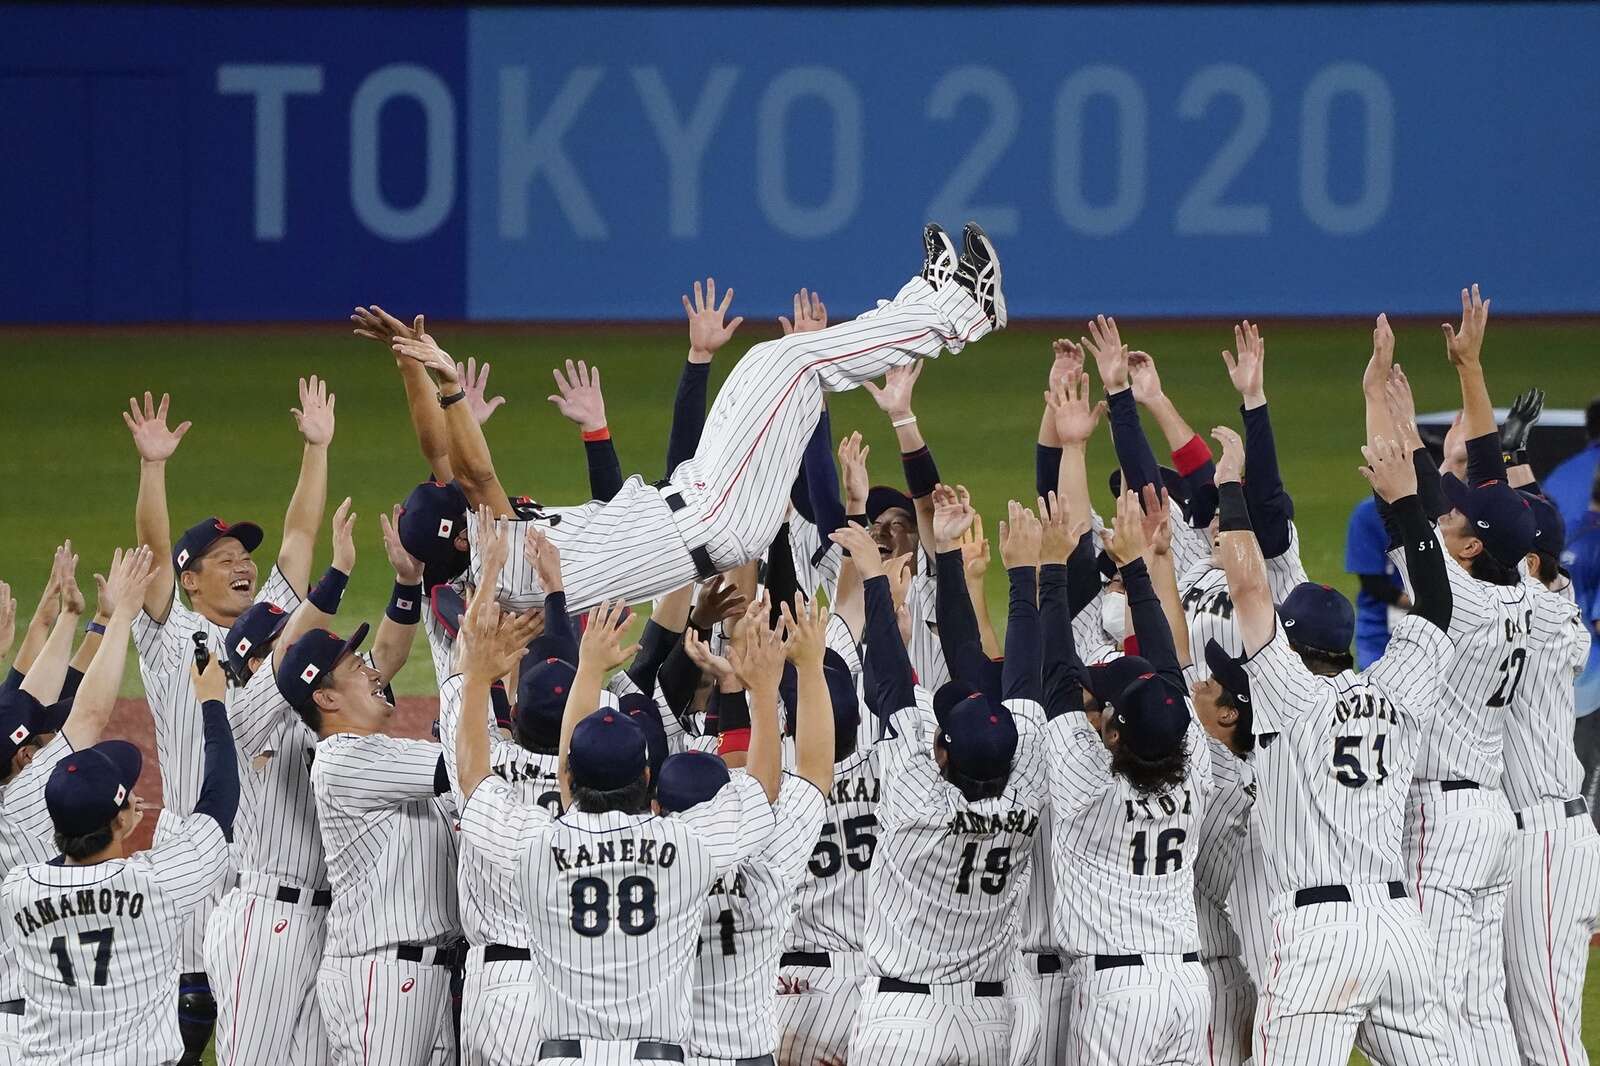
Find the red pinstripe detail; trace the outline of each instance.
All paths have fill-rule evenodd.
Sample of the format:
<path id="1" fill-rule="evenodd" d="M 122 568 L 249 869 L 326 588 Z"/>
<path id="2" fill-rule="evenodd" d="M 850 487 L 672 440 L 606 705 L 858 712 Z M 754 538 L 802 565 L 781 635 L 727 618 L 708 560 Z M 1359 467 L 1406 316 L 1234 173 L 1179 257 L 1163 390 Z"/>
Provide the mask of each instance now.
<path id="1" fill-rule="evenodd" d="M 240 951 L 234 986 L 233 1014 L 230 1026 L 230 1051 L 237 1053 L 237 1024 L 240 1012 L 240 990 L 249 941 L 255 903 L 253 895 L 248 904 L 244 921 L 245 929 Z"/>
<path id="2" fill-rule="evenodd" d="M 1550 831 L 1542 833 L 1544 845 L 1544 879 L 1547 971 L 1556 1036 L 1561 1048 L 1564 1063 L 1570 1066 L 1570 1057 L 1563 1034 L 1560 1010 L 1557 995 L 1553 963 L 1553 910 L 1551 896 L 1551 852 Z"/>
<path id="3" fill-rule="evenodd" d="M 369 969 L 364 1006 L 364 1016 L 362 1042 L 362 1060 L 363 1066 L 367 1066 L 369 1061 L 368 1054 L 368 1048 L 370 1021 L 371 994 L 376 964 L 376 960 L 369 962 Z"/>

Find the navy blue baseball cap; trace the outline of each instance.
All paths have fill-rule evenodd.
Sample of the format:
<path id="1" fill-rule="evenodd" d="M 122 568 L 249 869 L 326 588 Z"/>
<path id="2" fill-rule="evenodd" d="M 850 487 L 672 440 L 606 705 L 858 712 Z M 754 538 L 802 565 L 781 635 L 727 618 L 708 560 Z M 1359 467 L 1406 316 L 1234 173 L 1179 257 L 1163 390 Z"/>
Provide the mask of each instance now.
<path id="1" fill-rule="evenodd" d="M 1330 586 L 1313 582 L 1303 582 L 1293 589 L 1278 608 L 1277 613 L 1285 629 L 1288 641 L 1293 645 L 1328 654 L 1346 654 L 1355 635 L 1355 615 L 1353 606 L 1343 594 Z"/>
<path id="2" fill-rule="evenodd" d="M 1152 672 L 1140 675 L 1124 688 L 1112 708 L 1108 724 L 1119 732 L 1121 744 L 1140 757 L 1151 761 L 1167 757 L 1180 749 L 1192 719 L 1185 699 L 1156 674 Z"/>
<path id="3" fill-rule="evenodd" d="M 657 799 L 664 813 L 675 813 L 683 811 L 710 800 L 732 779 L 725 761 L 716 754 L 700 751 L 687 751 L 670 756 L 663 764 L 657 790 Z"/>
<path id="4" fill-rule="evenodd" d="M 369 626 L 363 622 L 347 640 L 325 629 L 314 629 L 299 637 L 282 657 L 275 678 L 278 691 L 289 705 L 299 711 L 309 705 L 313 694 L 340 663 L 359 648 L 369 632 Z"/>
<path id="5" fill-rule="evenodd" d="M 110 740 L 72 753 L 54 767 L 45 787 L 45 800 L 55 828 L 62 836 L 81 837 L 99 831 L 109 825 L 128 802 L 142 769 L 142 756 L 138 747 L 126 741 Z"/>
<path id="6" fill-rule="evenodd" d="M 459 634 L 460 622 L 466 608 L 464 596 L 450 584 L 434 583 L 429 586 L 429 609 L 446 633 L 453 639 Z"/>
<path id="7" fill-rule="evenodd" d="M 186 530 L 173 545 L 173 563 L 176 570 L 180 572 L 196 567 L 204 555 L 217 541 L 230 537 L 238 541 L 248 553 L 259 547 L 264 538 L 263 530 L 256 524 L 249 522 L 229 524 L 212 515 Z"/>
<path id="8" fill-rule="evenodd" d="M 1085 667 L 1082 673 L 1083 685 L 1102 706 L 1115 706 L 1121 701 L 1124 691 L 1141 678 L 1155 675 L 1155 667 L 1141 656 L 1125 655 Z"/>
<path id="9" fill-rule="evenodd" d="M 887 485 L 870 487 L 866 502 L 866 512 L 869 522 L 875 522 L 886 511 L 897 508 L 906 510 L 914 521 L 916 517 L 915 505 L 911 497 L 901 490 Z"/>
<path id="10" fill-rule="evenodd" d="M 647 740 L 643 729 L 627 716 L 617 710 L 601 709 L 581 720 L 574 729 L 568 751 L 568 769 L 574 785 L 601 791 L 611 791 L 625 787 L 638 780 L 648 766 Z"/>
<path id="11" fill-rule="evenodd" d="M 1243 706 L 1250 706 L 1249 679 L 1241 661 L 1234 659 L 1215 639 L 1208 639 L 1204 651 L 1205 660 L 1212 676 L 1235 702 Z"/>
<path id="12" fill-rule="evenodd" d="M 932 702 L 936 723 L 942 728 L 947 720 L 952 709 L 965 700 L 975 695 L 981 695 L 977 689 L 959 680 L 952 679 L 942 685 L 933 693 Z"/>
<path id="13" fill-rule="evenodd" d="M 457 549 L 454 538 L 465 529 L 469 502 L 464 491 L 456 482 L 442 483 L 431 479 L 415 487 L 403 502 L 396 532 L 404 549 L 424 565 L 424 588 L 451 580 L 465 571 L 470 560 L 469 553 Z"/>
<path id="14" fill-rule="evenodd" d="M 1501 479 L 1490 480 L 1475 486 L 1468 486 L 1453 474 L 1445 474 L 1441 479 L 1442 491 L 1452 508 L 1466 518 L 1470 534 L 1478 538 L 1490 556 L 1504 566 L 1514 567 L 1535 547 L 1537 540 L 1537 524 L 1526 497 Z"/>
<path id="15" fill-rule="evenodd" d="M 286 625 L 289 615 L 281 608 L 269 602 L 256 602 L 242 612 L 227 633 L 224 648 L 227 663 L 237 671 L 245 667 L 249 658 L 266 655 Z"/>
<path id="16" fill-rule="evenodd" d="M 948 754 L 948 768 L 970 781 L 985 782 L 1003 778 L 1009 774 L 1018 743 L 1018 734 L 1012 714 L 1003 704 L 992 703 L 980 693 L 972 693 L 948 709 L 940 728 L 939 739 Z"/>
<path id="17" fill-rule="evenodd" d="M 860 723 L 860 703 L 856 690 L 854 677 L 842 655 L 831 648 L 826 648 L 823 659 L 823 673 L 829 696 L 836 730 L 854 730 Z M 778 691 L 785 711 L 785 732 L 792 736 L 794 732 L 797 712 L 797 675 L 793 664 L 785 662 Z"/>
<path id="18" fill-rule="evenodd" d="M 647 759 L 653 779 L 658 779 L 664 762 L 668 756 L 668 743 L 664 725 L 655 701 L 642 693 L 633 692 L 622 695 L 618 700 L 618 709 L 639 727 L 646 737 Z"/>
<path id="19" fill-rule="evenodd" d="M 62 700 L 48 706 L 43 705 L 33 696 L 19 687 L 0 694 L 0 766 L 8 767 L 14 754 L 36 737 L 61 731 L 70 712 L 72 700 Z"/>
<path id="20" fill-rule="evenodd" d="M 1524 491 L 1520 491 L 1534 518 L 1536 532 L 1533 550 L 1544 552 L 1559 558 L 1565 547 L 1565 525 L 1559 511 L 1551 501 L 1544 496 Z"/>
<path id="21" fill-rule="evenodd" d="M 1173 468 L 1161 466 L 1159 470 L 1162 486 L 1166 490 L 1171 501 L 1179 506 L 1184 514 L 1188 513 L 1190 496 L 1188 486 L 1182 476 Z M 1112 496 L 1118 498 L 1122 495 L 1123 482 L 1121 468 L 1114 468 L 1109 477 L 1109 485 Z"/>
<path id="22" fill-rule="evenodd" d="M 528 736 L 538 736 L 552 729 L 559 729 L 566 703 L 576 672 L 574 664 L 560 658 L 550 657 L 532 662 L 525 659 L 520 672 L 514 714 L 521 730 Z"/>

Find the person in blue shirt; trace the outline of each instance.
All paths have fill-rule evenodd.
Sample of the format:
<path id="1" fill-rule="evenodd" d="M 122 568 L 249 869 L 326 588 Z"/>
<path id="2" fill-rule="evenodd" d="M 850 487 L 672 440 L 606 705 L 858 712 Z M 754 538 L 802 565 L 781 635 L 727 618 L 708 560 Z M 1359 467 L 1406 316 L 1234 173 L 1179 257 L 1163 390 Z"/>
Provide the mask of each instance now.
<path id="1" fill-rule="evenodd" d="M 1600 631 L 1595 628 L 1600 619 L 1600 478 L 1592 478 L 1589 499 L 1575 526 L 1569 525 L 1568 539 L 1560 561 L 1571 577 L 1574 597 L 1590 629 L 1591 647 L 1587 666 L 1576 683 L 1574 743 L 1585 772 L 1583 794 L 1590 802 L 1592 815 L 1600 827 L 1600 730 L 1600 676 Z"/>
<path id="2" fill-rule="evenodd" d="M 1410 603 L 1396 567 L 1388 558 L 1389 537 L 1379 516 L 1374 498 L 1368 495 L 1354 508 L 1348 523 L 1345 563 L 1346 571 L 1359 577 L 1360 587 L 1356 600 L 1356 647 L 1358 669 L 1364 669 L 1382 655 L 1389 640 L 1391 611 L 1403 612 L 1409 609 Z"/>
<path id="3" fill-rule="evenodd" d="M 1565 460 L 1547 475 L 1541 482 L 1546 496 L 1553 501 L 1561 514 L 1565 524 L 1569 543 L 1576 537 L 1590 510 L 1591 487 L 1600 463 L 1600 397 L 1589 403 L 1585 413 L 1585 426 L 1589 443 L 1585 448 Z"/>

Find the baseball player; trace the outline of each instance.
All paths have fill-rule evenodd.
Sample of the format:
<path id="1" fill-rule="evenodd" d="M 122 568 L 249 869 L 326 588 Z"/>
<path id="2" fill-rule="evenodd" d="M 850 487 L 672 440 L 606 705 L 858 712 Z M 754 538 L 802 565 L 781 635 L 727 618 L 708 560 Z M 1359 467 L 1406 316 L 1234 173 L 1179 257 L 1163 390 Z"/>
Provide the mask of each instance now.
<path id="1" fill-rule="evenodd" d="M 168 428 L 169 397 L 164 394 L 158 406 L 146 392 L 142 406 L 132 398 L 124 417 L 141 460 L 135 519 L 137 537 L 160 555 L 161 569 L 146 595 L 144 611 L 134 624 L 134 636 L 146 698 L 152 712 L 165 809 L 180 815 L 191 813 L 200 786 L 200 715 L 187 670 L 194 634 L 203 634 L 211 650 L 220 649 L 229 627 L 251 603 L 261 599 L 292 611 L 307 588 L 315 534 L 321 523 L 326 493 L 327 451 L 334 432 L 334 398 L 315 376 L 300 381 L 300 406 L 291 410 L 305 441 L 299 479 L 285 516 L 283 537 L 274 569 L 258 591 L 256 565 L 251 556 L 264 537 L 260 527 L 251 522 L 225 523 L 214 517 L 196 523 L 172 542 L 166 497 L 166 465 L 191 425 L 187 422 Z M 195 909 L 179 940 L 184 975 L 179 986 L 180 1025 L 185 1035 L 184 1066 L 196 1066 L 213 1030 L 216 1006 L 203 965 L 203 941 L 209 905 Z"/>
<path id="2" fill-rule="evenodd" d="M 1083 1061 L 1200 1063 L 1205 1060 L 1209 1001 L 1206 973 L 1199 963 L 1195 910 L 1192 838 L 1213 790 L 1210 751 L 1189 711 L 1172 634 L 1142 557 L 1148 543 L 1138 500 L 1131 491 L 1123 495 L 1106 551 L 1120 569 L 1142 656 L 1125 656 L 1083 670 L 1084 686 L 1067 693 L 1070 709 L 1049 723 L 1057 936 L 1066 950 L 1069 1055 Z"/>
<path id="3" fill-rule="evenodd" d="M 1523 1062 L 1588 1063 L 1581 1032 L 1582 996 L 1590 942 L 1600 920 L 1600 842 L 1580 792 L 1583 772 L 1572 743 L 1576 677 L 1589 659 L 1589 630 L 1556 561 L 1564 548 L 1564 527 L 1557 509 L 1546 498 L 1526 493 L 1537 524 L 1536 549 L 1528 559 L 1534 582 L 1525 673 L 1505 720 L 1505 771 L 1502 781 L 1517 827 L 1511 858 L 1512 877 L 1506 903 L 1505 932 L 1507 1003 Z"/>
<path id="4" fill-rule="evenodd" d="M 242 773 L 242 791 L 237 830 L 238 886 L 223 897 L 208 919 L 205 952 L 208 972 L 216 982 L 218 1011 L 215 1056 L 221 1066 L 272 1062 L 287 1053 L 295 1063 L 326 1064 L 332 1055 L 316 991 L 332 895 L 310 778 L 317 737 L 297 715 L 278 687 L 276 673 L 290 647 L 311 628 L 330 625 L 355 562 L 353 532 L 356 521 L 348 497 L 336 510 L 333 520 L 333 565 L 290 616 L 273 603 L 253 603 L 228 631 L 224 662 L 235 684 L 229 711 Z M 374 644 L 372 663 L 387 682 L 406 661 L 420 610 L 422 566 L 400 549 L 390 516 L 380 516 L 385 545 L 396 572 L 395 589 Z"/>
<path id="5" fill-rule="evenodd" d="M 1045 788 L 1044 758 L 1037 739 L 1041 723 L 1037 618 L 1012 625 L 1014 640 L 1008 646 L 1006 700 L 997 704 L 975 691 L 938 716 L 927 713 L 913 690 L 911 665 L 900 637 L 878 547 L 863 529 L 854 525 L 833 534 L 862 576 L 866 602 L 866 648 L 883 734 L 877 745 L 882 786 L 877 847 L 872 861 L 865 945 L 867 972 L 849 1058 L 876 1063 L 970 1063 L 976 1066 L 1004 1066 L 1009 1057 L 1013 1009 L 1005 985 L 1015 965 L 1017 912 L 1024 897 Z M 1010 525 L 1002 534 L 1002 553 L 1014 583 L 1023 585 L 1012 602 L 1033 604 L 1041 533 L 1037 518 L 1013 502 Z"/>
<path id="6" fill-rule="evenodd" d="M 454 809 L 445 796 L 450 789 L 438 743 L 395 738 L 384 734 L 395 708 L 383 696 L 384 677 L 356 653 L 369 628 L 363 623 L 347 641 L 324 629 L 312 629 L 287 649 L 276 670 L 276 688 L 318 738 L 310 774 L 332 893 L 323 958 L 317 980 L 317 994 L 336 1064 L 420 1064 L 453 1060 L 455 1053 L 450 984 L 461 957 L 456 891 Z"/>
<path id="7" fill-rule="evenodd" d="M 717 876 L 762 850 L 774 829 L 773 799 L 779 794 L 779 742 L 776 715 L 753 715 L 747 773 L 735 773 L 713 798 L 667 819 L 649 814 L 646 734 L 621 713 L 596 707 L 605 674 L 632 654 L 620 646 L 621 603 L 591 610 L 562 726 L 560 745 L 564 814 L 558 819 L 541 806 L 515 803 L 508 784 L 491 775 L 485 705 L 489 683 L 513 669 L 526 650 L 520 620 L 502 614 L 486 591 L 497 583 L 499 558 L 486 557 L 485 580 L 463 620 L 463 719 L 457 742 L 459 788 L 467 798 L 461 829 L 490 860 L 513 870 L 533 934 L 531 950 L 543 980 L 531 988 L 528 1014 L 540 1018 L 544 1034 L 535 1061 L 560 1066 L 631 1063 L 637 1060 L 682 1061 L 690 1024 L 693 958 L 708 894 Z M 777 637 L 757 625 L 768 647 L 748 653 L 771 655 Z M 687 754 L 670 757 L 662 770 L 663 781 L 672 776 L 671 759 L 705 758 Z"/>
<path id="8" fill-rule="evenodd" d="M 1446 567 L 1453 599 L 1449 635 L 1455 651 L 1444 680 L 1443 711 L 1425 723 L 1406 819 L 1406 866 L 1412 896 L 1433 936 L 1444 994 L 1455 1063 L 1512 1063 L 1518 1055 L 1505 997 L 1504 914 L 1515 825 L 1502 785 L 1504 721 L 1526 674 L 1529 617 L 1534 595 L 1516 568 L 1535 544 L 1536 526 L 1525 500 L 1509 486 L 1480 356 L 1489 307 L 1475 288 L 1462 291 L 1463 318 L 1459 331 L 1446 325 L 1447 352 L 1461 385 L 1463 434 L 1468 455 L 1465 481 L 1451 474 L 1442 479 L 1444 502 L 1435 504 L 1440 539 L 1452 560 Z M 1375 336 L 1374 357 L 1368 368 L 1369 423 L 1392 424 L 1419 461 L 1425 454 L 1408 411 L 1392 415 L 1388 393 L 1392 368 L 1392 338 L 1385 321 Z M 1391 560 L 1402 563 L 1401 551 L 1391 548 Z"/>
<path id="9" fill-rule="evenodd" d="M 1271 877 L 1274 946 L 1269 979 L 1257 1006 L 1255 1052 L 1258 1062 L 1345 1064 L 1354 1043 L 1383 1063 L 1447 1063 L 1445 1012 L 1426 932 L 1407 896 L 1400 844 L 1405 796 L 1425 725 L 1437 713 L 1443 670 L 1452 658 L 1448 637 L 1453 595 L 1441 551 L 1417 493 L 1416 473 L 1406 448 L 1378 436 L 1364 450 L 1367 477 L 1388 508 L 1413 576 L 1415 612 L 1399 624 L 1383 657 L 1359 675 L 1348 650 L 1354 634 L 1354 610 L 1341 594 L 1325 586 L 1302 584 L 1276 610 L 1242 488 L 1243 450 L 1236 433 L 1219 427 L 1220 552 L 1247 657 L 1241 667 L 1214 641 L 1205 650 L 1215 679 L 1235 706 L 1249 705 L 1259 747 L 1251 761 L 1259 788 L 1256 807 Z"/>
<path id="10" fill-rule="evenodd" d="M 569 603 L 581 610 L 612 594 L 634 603 L 742 564 L 766 551 L 784 515 L 789 491 L 820 413 L 824 392 L 844 391 L 922 357 L 958 351 L 1007 321 L 999 263 L 991 242 L 975 224 L 967 224 L 964 253 L 949 276 L 932 260 L 889 302 L 854 321 L 757 345 L 741 359 L 715 399 L 695 455 L 678 466 L 667 483 L 656 487 L 635 475 L 612 500 L 550 510 L 537 519 L 562 551 Z M 462 391 L 454 362 L 429 338 L 396 341 L 396 352 L 423 363 L 440 382 L 449 418 L 471 420 L 454 400 Z M 502 580 L 501 601 L 516 609 L 537 606 L 542 595 L 531 569 L 514 556 Z M 473 503 L 487 502 L 502 516 L 512 512 L 491 466 L 465 486 Z M 476 583 L 482 567 L 475 560 L 472 571 Z M 469 515 L 469 537 L 476 519 Z"/>
<path id="11" fill-rule="evenodd" d="M 790 902 L 803 876 L 823 822 L 825 797 L 832 783 L 835 722 L 824 667 L 826 612 L 798 601 L 793 612 L 782 607 L 789 636 L 787 652 L 796 670 L 794 750 L 795 773 L 784 773 L 774 808 L 776 828 L 762 849 L 716 879 L 707 898 L 696 961 L 688 1061 L 699 1066 L 774 1066 L 779 1037 L 774 993 L 780 954 L 793 913 Z M 713 755 L 699 753 L 672 758 L 664 766 L 657 796 L 662 814 L 675 815 L 712 800 L 728 779 L 727 767 L 743 763 L 745 752 L 737 752 L 722 766 Z M 762 654 L 744 657 L 753 718 L 777 715 L 782 660 L 773 644 L 763 643 Z"/>
<path id="12" fill-rule="evenodd" d="M 73 698 L 44 705 L 38 697 L 50 694 L 43 683 L 60 675 L 82 604 L 64 591 L 75 584 L 71 569 L 76 557 L 58 552 L 56 595 L 63 600 L 55 624 L 63 629 L 66 638 L 46 642 L 17 687 L 0 694 L 0 879 L 19 867 L 44 862 L 57 852 L 53 845 L 46 791 L 54 767 L 64 758 L 99 741 L 112 710 L 125 668 L 129 633 L 135 616 L 142 607 L 143 584 L 153 579 L 155 572 L 149 548 L 116 552 L 101 597 L 101 609 L 107 613 L 106 632 L 112 639 L 100 643 Z M 25 1011 L 20 967 L 7 940 L 0 939 L 0 1063 L 11 1066 L 22 1056 L 20 1029 Z"/>
<path id="13" fill-rule="evenodd" d="M 201 674 L 191 662 L 191 689 L 200 697 L 204 748 L 203 783 L 192 814 L 184 819 L 162 811 L 153 849 L 129 856 L 131 834 L 143 818 L 143 803 L 134 791 L 143 763 L 138 747 L 122 741 L 105 741 L 65 754 L 51 770 L 43 793 L 60 856 L 12 869 L 0 885 L 0 902 L 7 915 L 4 935 L 21 972 L 22 997 L 27 1005 L 21 1024 L 23 1062 L 45 1064 L 174 1063 L 186 1050 L 172 1009 L 179 973 L 178 935 L 187 917 L 211 896 L 227 869 L 227 849 L 238 800 L 238 771 L 224 706 L 225 676 L 216 657 Z"/>

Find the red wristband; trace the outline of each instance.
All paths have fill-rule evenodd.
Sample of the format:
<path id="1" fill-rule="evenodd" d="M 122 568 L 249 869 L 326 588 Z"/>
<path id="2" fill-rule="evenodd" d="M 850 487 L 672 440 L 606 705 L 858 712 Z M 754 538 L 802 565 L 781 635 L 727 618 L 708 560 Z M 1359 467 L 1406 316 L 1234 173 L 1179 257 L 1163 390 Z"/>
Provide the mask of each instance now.
<path id="1" fill-rule="evenodd" d="M 582 431 L 581 435 L 583 442 L 587 443 L 592 442 L 596 442 L 609 440 L 611 436 L 608 426 L 604 426 L 599 429 L 591 431 Z"/>
<path id="2" fill-rule="evenodd" d="M 725 756 L 732 753 L 747 751 L 750 743 L 750 729 L 744 728 L 727 731 L 721 734 L 718 739 L 718 755 Z"/>
<path id="3" fill-rule="evenodd" d="M 1188 476 L 1213 458 L 1210 448 L 1200 435 L 1196 434 L 1190 441 L 1171 453 L 1175 468 L 1181 476 Z"/>

